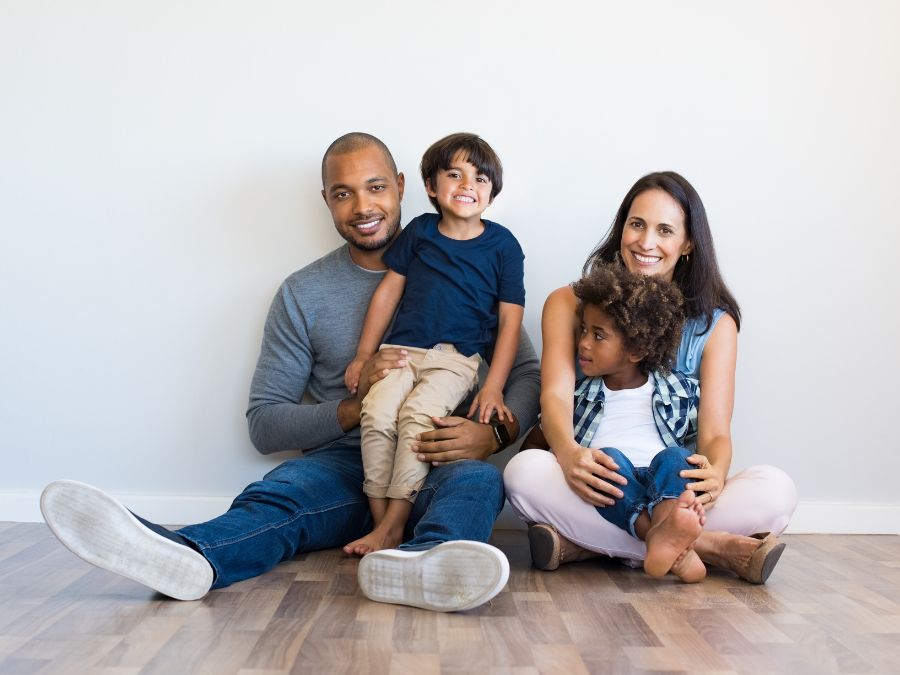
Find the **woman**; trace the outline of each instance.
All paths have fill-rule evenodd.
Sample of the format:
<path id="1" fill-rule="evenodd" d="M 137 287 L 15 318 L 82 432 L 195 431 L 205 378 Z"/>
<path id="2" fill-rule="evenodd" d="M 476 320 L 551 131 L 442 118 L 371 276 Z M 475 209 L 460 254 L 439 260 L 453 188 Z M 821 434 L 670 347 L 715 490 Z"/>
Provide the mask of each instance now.
<path id="1" fill-rule="evenodd" d="M 583 268 L 586 273 L 596 264 L 617 262 L 633 272 L 660 276 L 676 283 L 684 294 L 687 318 L 675 368 L 701 381 L 697 452 L 687 460 L 696 467 L 682 475 L 695 481 L 689 485 L 706 508 L 706 526 L 693 548 L 705 563 L 725 568 L 754 583 L 765 583 L 785 546 L 775 538 L 787 525 L 796 505 L 796 488 L 786 473 L 772 466 L 754 466 L 727 479 L 732 457 L 730 426 L 733 406 L 737 337 L 741 319 L 738 304 L 725 285 L 719 271 L 705 210 L 696 190 L 676 172 L 660 172 L 642 177 L 625 196 L 606 239 L 594 250 Z M 541 569 L 555 569 L 561 563 L 602 554 L 633 560 L 643 560 L 645 544 L 601 518 L 595 507 L 612 504 L 622 478 L 611 469 L 612 460 L 600 450 L 581 447 L 573 437 L 573 393 L 578 375 L 574 358 L 577 326 L 577 301 L 570 285 L 552 292 L 544 306 L 542 319 L 543 351 L 542 362 L 541 429 L 552 452 L 525 448 L 507 466 L 504 475 L 508 499 L 520 517 L 530 524 L 529 536 L 534 564 Z"/>

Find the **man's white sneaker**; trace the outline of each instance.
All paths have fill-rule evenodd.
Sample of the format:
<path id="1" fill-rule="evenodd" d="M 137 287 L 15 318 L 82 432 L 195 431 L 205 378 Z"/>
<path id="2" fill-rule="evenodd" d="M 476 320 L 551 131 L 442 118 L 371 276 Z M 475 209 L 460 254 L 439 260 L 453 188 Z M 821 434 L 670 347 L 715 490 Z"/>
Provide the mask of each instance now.
<path id="1" fill-rule="evenodd" d="M 414 606 L 430 610 L 447 612 L 471 609 L 489 601 L 503 589 L 509 577 L 509 564 L 504 554 L 493 546 L 481 542 L 460 540 L 442 543 L 427 551 L 409 551 L 398 549 L 387 549 L 365 555 L 358 564 L 358 583 L 364 595 L 373 601 Z"/>
<path id="2" fill-rule="evenodd" d="M 120 503 L 102 491 L 87 484 L 69 480 L 51 482 L 44 490 L 41 497 L 41 510 L 45 520 L 53 533 L 69 550 L 87 562 L 138 582 L 168 596 L 182 600 L 193 600 L 201 598 L 209 591 L 214 579 L 213 569 L 205 558 L 194 549 L 163 537 L 144 526 Z"/>

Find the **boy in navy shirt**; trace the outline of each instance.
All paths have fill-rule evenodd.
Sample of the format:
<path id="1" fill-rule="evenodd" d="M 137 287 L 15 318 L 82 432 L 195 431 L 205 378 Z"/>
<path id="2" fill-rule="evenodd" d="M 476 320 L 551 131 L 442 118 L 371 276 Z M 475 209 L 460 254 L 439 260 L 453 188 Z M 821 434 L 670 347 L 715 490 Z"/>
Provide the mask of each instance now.
<path id="1" fill-rule="evenodd" d="M 454 410 L 478 383 L 478 369 L 482 359 L 491 362 L 487 376 L 468 413 L 478 412 L 479 421 L 497 426 L 512 419 L 501 395 L 516 353 L 524 308 L 523 253 L 516 239 L 506 228 L 480 217 L 502 188 L 502 164 L 493 149 L 477 135 L 458 132 L 434 143 L 423 156 L 421 170 L 427 193 L 438 214 L 423 214 L 409 223 L 382 258 L 389 269 L 371 299 L 355 360 L 348 366 L 345 378 L 348 389 L 355 392 L 362 364 L 379 348 L 379 343 L 394 318 L 385 346 L 400 346 L 406 350 L 406 364 L 372 386 L 361 407 L 362 454 L 365 473 L 364 490 L 368 496 L 375 525 L 373 532 L 345 546 L 344 551 L 361 555 L 399 544 L 416 495 L 427 475 L 428 465 L 418 460 L 413 448 L 419 434 L 435 427 L 432 418 L 445 416 Z"/>

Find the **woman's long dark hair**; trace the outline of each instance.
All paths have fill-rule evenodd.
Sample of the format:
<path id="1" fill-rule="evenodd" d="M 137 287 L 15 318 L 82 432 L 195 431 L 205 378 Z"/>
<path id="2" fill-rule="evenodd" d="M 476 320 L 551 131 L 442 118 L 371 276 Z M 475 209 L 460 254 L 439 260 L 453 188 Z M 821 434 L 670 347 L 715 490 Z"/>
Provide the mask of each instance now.
<path id="1" fill-rule="evenodd" d="M 725 284 L 720 273 L 705 209 L 699 195 L 690 183 L 678 173 L 668 171 L 651 173 L 638 180 L 626 195 L 604 240 L 595 248 L 584 265 L 583 271 L 586 275 L 595 265 L 620 261 L 621 241 L 625 223 L 633 201 L 643 192 L 655 189 L 663 190 L 678 202 L 684 213 L 688 239 L 693 245 L 687 260 L 684 255 L 678 260 L 674 269 L 673 280 L 684 296 L 686 316 L 690 318 L 702 316 L 706 319 L 705 333 L 712 325 L 712 312 L 719 307 L 733 318 L 739 331 L 741 320 L 739 305 Z"/>

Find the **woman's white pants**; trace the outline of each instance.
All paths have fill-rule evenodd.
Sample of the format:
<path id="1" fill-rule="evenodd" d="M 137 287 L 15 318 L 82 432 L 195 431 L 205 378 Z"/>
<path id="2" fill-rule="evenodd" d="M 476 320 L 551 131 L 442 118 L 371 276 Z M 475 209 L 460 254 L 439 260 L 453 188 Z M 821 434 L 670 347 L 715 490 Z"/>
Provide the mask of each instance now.
<path id="1" fill-rule="evenodd" d="M 584 548 L 611 556 L 642 561 L 646 553 L 644 543 L 602 518 L 594 507 L 581 499 L 569 487 L 554 455 L 546 450 L 533 449 L 520 452 L 505 467 L 504 480 L 508 500 L 519 517 L 526 522 L 551 524 L 566 538 Z M 786 527 L 797 505 L 797 493 L 793 480 L 783 471 L 774 466 L 760 465 L 745 469 L 727 479 L 722 492 L 713 507 L 707 511 L 705 529 L 743 535 L 765 532 L 781 533 Z"/>

